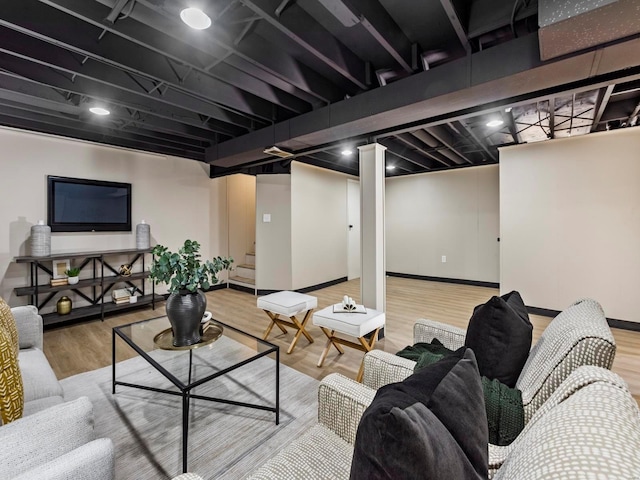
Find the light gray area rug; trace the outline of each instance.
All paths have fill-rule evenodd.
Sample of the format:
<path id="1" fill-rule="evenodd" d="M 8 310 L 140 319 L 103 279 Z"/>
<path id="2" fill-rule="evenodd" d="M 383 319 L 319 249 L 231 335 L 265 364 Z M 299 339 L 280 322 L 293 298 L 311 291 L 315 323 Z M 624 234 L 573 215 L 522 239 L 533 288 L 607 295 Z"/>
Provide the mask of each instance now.
<path id="1" fill-rule="evenodd" d="M 271 456 L 315 424 L 317 416 L 317 393 L 318 381 L 281 364 L 280 369 L 280 425 L 275 426 L 275 413 L 199 400 L 191 400 L 190 413 L 188 470 L 208 479 L 243 479 L 268 460 Z M 156 479 L 171 478 L 182 472 L 182 422 L 181 397 L 119 386 L 113 396 L 111 392 L 111 366 L 67 378 L 61 381 L 67 401 L 85 395 L 93 402 L 96 436 L 112 438 L 116 451 L 116 479 Z M 274 359 L 264 357 L 214 380 L 210 384 L 197 387 L 194 393 L 245 402 L 275 405 L 275 378 Z M 141 357 L 117 363 L 117 380 L 166 388 L 172 385 Z M 243 345 L 223 337 L 217 342 L 225 342 L 224 354 L 243 356 Z M 201 368 L 205 362 L 209 369 L 215 361 L 203 352 L 202 356 L 194 355 L 194 369 Z M 187 369 L 188 355 L 174 356 L 174 352 L 154 351 L 157 356 L 172 356 Z"/>

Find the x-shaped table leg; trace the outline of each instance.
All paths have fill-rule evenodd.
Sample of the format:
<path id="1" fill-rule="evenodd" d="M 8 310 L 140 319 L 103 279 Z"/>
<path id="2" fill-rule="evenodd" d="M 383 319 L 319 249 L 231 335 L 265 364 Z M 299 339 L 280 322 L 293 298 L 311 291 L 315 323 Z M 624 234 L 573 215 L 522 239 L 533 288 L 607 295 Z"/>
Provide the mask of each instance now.
<path id="1" fill-rule="evenodd" d="M 291 321 L 287 321 L 279 318 L 279 314 L 275 314 L 269 311 L 264 310 L 270 318 L 271 322 L 263 338 L 265 341 L 271 332 L 274 325 L 277 325 L 281 329 L 283 333 L 287 333 L 285 326 L 288 326 L 296 329 L 297 331 L 287 351 L 288 355 L 292 352 L 300 337 L 302 334 L 310 343 L 314 343 L 314 339 L 309 334 L 306 330 L 306 326 L 313 312 L 313 309 L 309 309 L 306 313 L 301 323 L 294 314 L 290 318 Z"/>
<path id="2" fill-rule="evenodd" d="M 378 336 L 379 328 L 376 329 L 368 334 L 369 338 L 363 337 L 358 337 L 359 344 L 336 336 L 335 335 L 335 330 L 330 330 L 324 327 L 320 327 L 328 339 L 326 345 L 321 355 L 317 366 L 321 368 L 331 347 L 333 344 L 340 354 L 344 353 L 341 345 L 347 346 L 361 351 L 368 352 L 374 348 Z M 362 380 L 364 369 L 364 359 L 361 363 L 356 379 L 356 381 L 361 382 Z"/>

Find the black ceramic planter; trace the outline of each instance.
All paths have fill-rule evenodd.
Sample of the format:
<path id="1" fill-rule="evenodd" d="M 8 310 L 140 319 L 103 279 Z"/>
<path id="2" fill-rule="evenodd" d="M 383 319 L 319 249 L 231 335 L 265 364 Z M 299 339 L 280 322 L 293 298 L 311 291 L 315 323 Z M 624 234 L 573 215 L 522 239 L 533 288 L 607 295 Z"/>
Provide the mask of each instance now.
<path id="1" fill-rule="evenodd" d="M 178 347 L 192 345 L 201 341 L 200 325 L 206 308 L 206 296 L 200 291 L 193 293 L 188 291 L 171 293 L 166 303 L 166 310 L 173 332 L 173 346 Z"/>

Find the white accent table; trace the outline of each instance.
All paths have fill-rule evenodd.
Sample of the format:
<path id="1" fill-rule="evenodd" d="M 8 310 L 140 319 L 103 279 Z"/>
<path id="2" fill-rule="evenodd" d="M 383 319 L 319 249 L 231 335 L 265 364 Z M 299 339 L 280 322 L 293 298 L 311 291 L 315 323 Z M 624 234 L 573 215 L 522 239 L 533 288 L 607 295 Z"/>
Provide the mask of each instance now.
<path id="1" fill-rule="evenodd" d="M 317 298 L 313 296 L 291 291 L 282 291 L 270 294 L 258 298 L 257 302 L 257 306 L 265 311 L 271 320 L 271 322 L 262 339 L 266 340 L 276 324 L 283 333 L 287 333 L 286 326 L 291 327 L 297 330 L 295 335 L 287 351 L 288 355 L 292 352 L 300 336 L 304 335 L 311 344 L 314 341 L 305 328 L 308 321 L 317 305 Z M 296 316 L 304 312 L 303 320 L 300 322 Z M 290 319 L 290 321 L 280 318 L 281 315 Z"/>
<path id="2" fill-rule="evenodd" d="M 372 351 L 378 336 L 378 331 L 385 325 L 385 313 L 372 309 L 367 308 L 366 313 L 334 313 L 334 304 L 316 312 L 313 316 L 313 324 L 320 327 L 328 339 L 327 343 L 319 359 L 318 367 L 322 366 L 332 344 L 340 354 L 344 354 L 341 344 L 365 352 Z M 356 337 L 359 343 L 344 339 L 336 336 L 336 332 L 345 335 Z M 363 374 L 363 362 L 361 365 L 355 381 L 361 382 Z"/>

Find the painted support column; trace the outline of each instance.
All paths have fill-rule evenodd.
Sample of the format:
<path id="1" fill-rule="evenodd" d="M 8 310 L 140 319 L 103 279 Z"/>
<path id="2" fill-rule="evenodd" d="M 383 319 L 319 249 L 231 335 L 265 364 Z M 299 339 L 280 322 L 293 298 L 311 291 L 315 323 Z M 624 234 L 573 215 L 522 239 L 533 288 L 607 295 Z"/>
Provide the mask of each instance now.
<path id="1" fill-rule="evenodd" d="M 359 152 L 359 161 L 361 208 L 361 301 L 366 307 L 385 312 L 386 303 L 385 227 L 385 147 L 379 144 L 370 144 L 358 148 Z"/>

